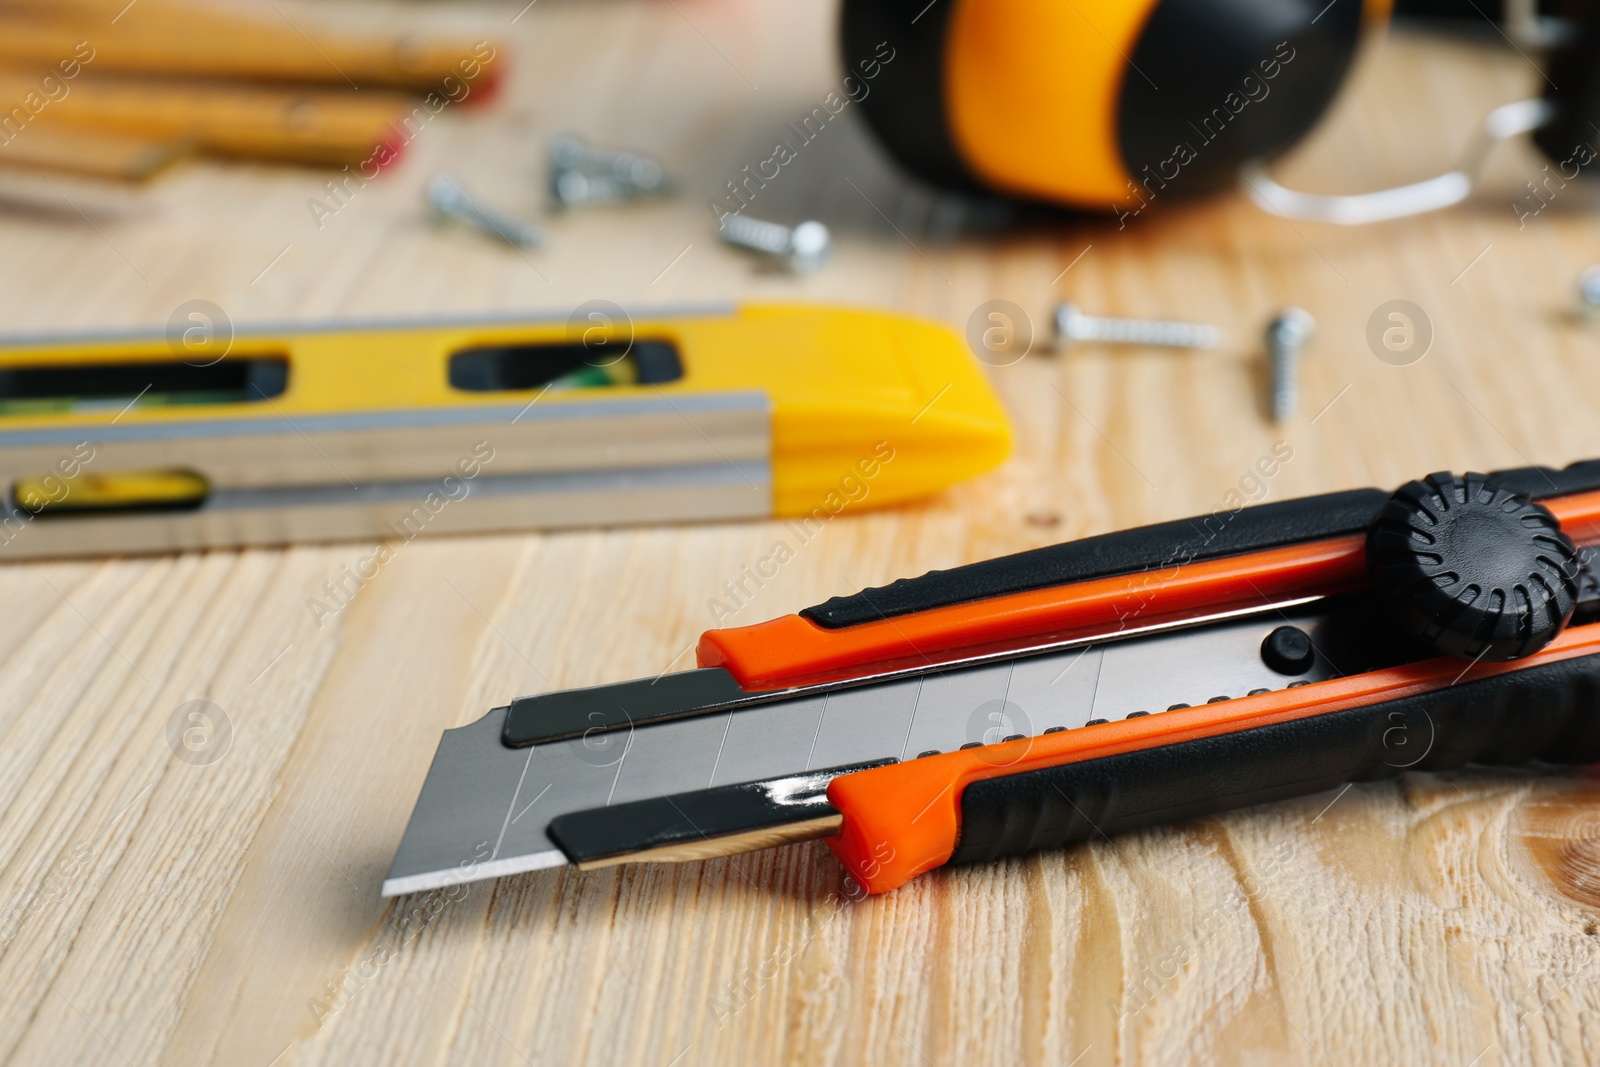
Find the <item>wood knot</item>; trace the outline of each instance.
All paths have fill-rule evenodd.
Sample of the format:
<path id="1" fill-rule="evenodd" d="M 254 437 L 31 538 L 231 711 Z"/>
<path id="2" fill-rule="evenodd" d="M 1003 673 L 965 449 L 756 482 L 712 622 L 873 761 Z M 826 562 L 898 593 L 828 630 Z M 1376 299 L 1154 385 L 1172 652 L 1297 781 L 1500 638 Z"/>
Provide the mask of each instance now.
<path id="1" fill-rule="evenodd" d="M 1522 802 L 1512 822 L 1513 838 L 1533 865 L 1563 897 L 1600 912 L 1600 781 L 1566 781 L 1536 790 Z M 1584 933 L 1596 937 L 1597 924 L 1592 920 L 1584 926 Z"/>

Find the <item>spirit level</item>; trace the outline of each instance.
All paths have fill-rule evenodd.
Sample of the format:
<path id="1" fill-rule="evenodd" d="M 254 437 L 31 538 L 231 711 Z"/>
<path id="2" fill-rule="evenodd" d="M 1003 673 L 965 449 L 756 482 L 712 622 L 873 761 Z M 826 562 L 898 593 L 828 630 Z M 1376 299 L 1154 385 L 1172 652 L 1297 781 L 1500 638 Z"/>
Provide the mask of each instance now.
<path id="1" fill-rule="evenodd" d="M 627 316 L 614 306 L 577 317 L 245 329 L 194 347 L 162 335 L 33 339 L 0 345 L 0 471 L 9 501 L 0 529 L 0 558 L 163 551 L 218 546 L 628 523 L 833 514 L 921 497 L 996 465 L 1009 452 L 1010 427 L 986 379 L 957 336 L 942 327 L 880 312 L 827 307 L 765 306 Z"/>

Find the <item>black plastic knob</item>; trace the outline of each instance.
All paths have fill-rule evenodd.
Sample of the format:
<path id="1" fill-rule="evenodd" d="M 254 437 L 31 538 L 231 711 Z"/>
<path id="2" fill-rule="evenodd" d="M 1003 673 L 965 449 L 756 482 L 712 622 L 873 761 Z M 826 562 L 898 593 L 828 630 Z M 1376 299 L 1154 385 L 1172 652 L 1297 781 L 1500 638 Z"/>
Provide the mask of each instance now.
<path id="1" fill-rule="evenodd" d="M 1369 571 L 1388 608 L 1407 631 L 1440 652 L 1463 658 L 1503 661 L 1528 656 L 1553 640 L 1572 615 L 1578 591 L 1579 563 L 1576 550 L 1549 509 L 1476 473 L 1458 477 L 1444 471 L 1404 485 L 1382 507 L 1366 541 Z"/>
<path id="2" fill-rule="evenodd" d="M 1275 672 L 1287 675 L 1303 674 L 1312 667 L 1315 661 L 1315 650 L 1310 637 L 1296 626 L 1278 626 L 1266 636 L 1259 650 L 1265 664 Z"/>

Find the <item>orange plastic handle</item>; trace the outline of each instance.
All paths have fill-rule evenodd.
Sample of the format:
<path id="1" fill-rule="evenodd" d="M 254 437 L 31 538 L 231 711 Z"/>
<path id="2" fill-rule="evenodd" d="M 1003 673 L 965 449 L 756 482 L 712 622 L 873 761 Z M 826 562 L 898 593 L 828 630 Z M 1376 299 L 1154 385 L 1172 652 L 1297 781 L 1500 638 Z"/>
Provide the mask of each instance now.
<path id="1" fill-rule="evenodd" d="M 907 761 L 835 778 L 828 791 L 829 802 L 844 815 L 843 830 L 827 843 L 856 880 L 870 893 L 884 893 L 949 860 L 959 840 L 961 793 L 970 782 L 1203 738 L 1400 698 L 1492 676 L 1600 652 L 1600 623 L 1570 628 L 1537 654 L 1510 662 L 1471 665 L 1446 657 L 1228 701 Z M 1210 590 L 1220 595 L 1239 592 L 1241 584 L 1271 599 L 1310 589 L 1319 580 L 1337 585 L 1359 580 L 1365 568 L 1362 538 L 1356 537 L 1269 551 L 1187 567 L 1168 586 L 1179 588 L 1178 603 L 1190 604 L 1190 595 Z M 1543 500 L 1569 536 L 1579 545 L 1600 543 L 1600 491 Z M 1057 610 L 1070 614 L 1070 606 L 1103 582 L 1043 591 L 1058 594 Z M 962 606 L 979 610 L 989 601 Z"/>
<path id="2" fill-rule="evenodd" d="M 1211 704 L 906 761 L 835 778 L 828 789 L 828 801 L 844 815 L 843 830 L 826 842 L 848 871 L 870 893 L 884 893 L 949 860 L 959 840 L 962 790 L 975 781 L 1188 741 L 1386 701 L 1580 656 L 1600 654 L 1600 622 L 1567 630 L 1537 654 L 1512 662 L 1466 665 L 1458 659 L 1447 657 Z"/>
<path id="3" fill-rule="evenodd" d="M 930 665 L 1057 640 L 1107 635 L 1199 615 L 1358 587 L 1365 578 L 1364 538 L 1354 535 L 1213 560 L 983 599 L 832 630 L 794 614 L 746 627 L 706 631 L 696 648 L 700 667 L 723 666 L 747 689 L 770 689 L 857 676 L 863 673 Z"/>
<path id="4" fill-rule="evenodd" d="M 993 597 L 837 629 L 824 628 L 796 614 L 749 626 L 706 631 L 696 647 L 699 666 L 726 668 L 747 691 L 838 680 L 891 670 L 935 665 L 990 653 L 1001 653 L 1053 641 L 1112 635 L 1147 626 L 1315 595 L 1329 595 L 1359 587 L 1367 578 L 1363 536 L 1356 534 L 1159 569 Z M 1600 491 L 1544 500 L 1570 537 L 1580 544 L 1600 541 Z"/>

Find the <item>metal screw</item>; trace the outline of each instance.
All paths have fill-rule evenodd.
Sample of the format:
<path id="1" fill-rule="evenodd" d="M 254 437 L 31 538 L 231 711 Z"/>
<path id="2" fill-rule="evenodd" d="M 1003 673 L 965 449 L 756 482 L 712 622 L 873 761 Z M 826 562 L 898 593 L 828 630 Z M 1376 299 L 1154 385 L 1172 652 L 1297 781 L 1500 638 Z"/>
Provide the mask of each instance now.
<path id="1" fill-rule="evenodd" d="M 548 179 L 552 205 L 558 209 L 587 204 L 615 203 L 666 195 L 671 191 L 671 184 L 660 162 L 641 154 L 604 149 L 589 145 L 572 135 L 559 135 L 550 141 Z"/>
<path id="2" fill-rule="evenodd" d="M 1586 268 L 1580 276 L 1579 285 L 1580 298 L 1585 308 L 1592 312 L 1600 312 L 1600 264 Z"/>
<path id="3" fill-rule="evenodd" d="M 442 172 L 430 179 L 426 188 L 426 200 L 438 217 L 456 220 L 520 248 L 535 248 L 543 241 L 543 232 L 537 225 L 502 211 L 477 203 L 464 192 L 458 178 Z"/>
<path id="4" fill-rule="evenodd" d="M 1172 320 L 1094 316 L 1085 314 L 1070 302 L 1062 302 L 1057 308 L 1054 317 L 1057 349 L 1064 348 L 1073 343 L 1091 343 L 1202 349 L 1213 348 L 1220 342 L 1221 331 L 1212 325 Z"/>
<path id="5" fill-rule="evenodd" d="M 830 236 L 826 225 L 814 220 L 803 221 L 792 228 L 740 214 L 732 214 L 723 218 L 719 233 L 722 240 L 730 244 L 758 252 L 780 261 L 795 273 L 810 273 L 825 263 L 830 247 Z"/>
<path id="6" fill-rule="evenodd" d="M 1288 307 L 1277 314 L 1270 322 L 1265 332 L 1265 340 L 1269 364 L 1272 418 L 1276 421 L 1286 421 L 1292 416 L 1298 404 L 1299 379 L 1298 370 L 1300 350 L 1315 332 L 1315 321 L 1309 313 L 1297 307 Z"/>

